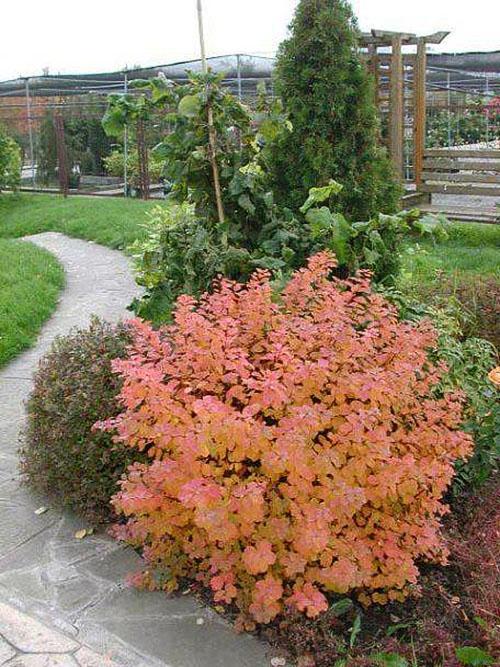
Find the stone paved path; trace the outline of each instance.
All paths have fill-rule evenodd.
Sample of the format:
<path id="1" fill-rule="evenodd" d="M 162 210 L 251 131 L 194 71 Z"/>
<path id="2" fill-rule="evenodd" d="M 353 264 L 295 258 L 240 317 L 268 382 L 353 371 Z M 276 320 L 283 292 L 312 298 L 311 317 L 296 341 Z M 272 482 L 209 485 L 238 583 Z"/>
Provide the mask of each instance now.
<path id="1" fill-rule="evenodd" d="M 105 667 L 262 667 L 269 664 L 265 645 L 248 636 L 239 636 L 216 614 L 187 596 L 168 598 L 165 594 L 139 592 L 126 588 L 123 583 L 124 576 L 138 567 L 138 558 L 134 552 L 118 545 L 104 534 L 95 534 L 80 541 L 75 539 L 74 532 L 87 526 L 77 518 L 51 509 L 40 516 L 34 513 L 46 500 L 35 496 L 19 483 L 17 468 L 18 435 L 23 423 L 23 403 L 30 391 L 32 374 L 41 355 L 47 350 L 55 336 L 66 332 L 73 327 L 87 325 L 92 312 L 114 322 L 127 315 L 126 307 L 137 293 L 127 260 L 122 254 L 88 242 L 69 238 L 57 233 L 43 233 L 27 239 L 52 252 L 66 268 L 67 284 L 55 315 L 43 328 L 37 346 L 23 354 L 0 372 L 0 664 L 15 667 Z"/>

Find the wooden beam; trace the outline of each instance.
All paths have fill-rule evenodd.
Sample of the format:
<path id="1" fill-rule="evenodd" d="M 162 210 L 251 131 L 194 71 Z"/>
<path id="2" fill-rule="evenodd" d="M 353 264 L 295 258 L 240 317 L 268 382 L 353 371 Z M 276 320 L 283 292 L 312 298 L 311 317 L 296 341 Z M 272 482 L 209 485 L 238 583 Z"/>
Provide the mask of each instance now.
<path id="1" fill-rule="evenodd" d="M 468 149 L 457 149 L 436 148 L 432 149 L 426 149 L 425 153 L 425 157 L 441 158 L 455 158 L 459 159 L 468 158 L 482 159 L 487 158 L 496 159 L 500 160 L 500 149 L 480 150 Z"/>
<path id="2" fill-rule="evenodd" d="M 392 38 L 391 90 L 390 91 L 390 112 L 389 143 L 391 156 L 396 173 L 400 179 L 403 176 L 404 119 L 404 90 L 403 73 L 402 50 L 402 40 L 401 35 L 397 35 Z"/>
<path id="3" fill-rule="evenodd" d="M 446 172 L 442 173 L 440 172 L 424 171 L 422 174 L 422 181 L 433 182 L 444 182 L 467 183 L 478 183 L 495 184 L 500 186 L 500 174 L 489 174 L 473 172 Z"/>
<path id="4" fill-rule="evenodd" d="M 372 29 L 371 33 L 375 39 L 388 39 L 392 41 L 396 38 L 402 42 L 409 39 L 416 38 L 416 33 L 406 33 L 394 31 L 382 30 Z"/>
<path id="5" fill-rule="evenodd" d="M 437 184 L 422 183 L 420 190 L 427 193 L 452 194 L 457 195 L 461 194 L 471 196 L 489 196 L 500 197 L 500 188 L 494 187 L 468 185 L 450 184 L 444 183 L 440 184 L 436 183 Z"/>
<path id="6" fill-rule="evenodd" d="M 480 155 L 478 155 L 478 160 L 470 159 L 449 158 L 424 158 L 424 168 L 427 170 L 439 170 L 443 171 L 453 169 L 459 170 L 480 171 L 492 172 L 495 173 L 500 172 L 500 160 L 482 160 Z"/>
<path id="7" fill-rule="evenodd" d="M 420 37 L 413 33 L 401 33 L 392 31 L 378 30 L 372 30 L 371 33 L 363 33 L 360 37 L 360 44 L 364 47 L 368 46 L 371 44 L 379 46 L 391 46 L 394 37 L 401 37 L 402 44 L 406 46 L 418 46 L 418 44 Z M 450 33 L 447 31 L 440 31 L 424 37 L 423 37 L 428 44 L 440 44 Z"/>
<path id="8" fill-rule="evenodd" d="M 441 44 L 444 39 L 450 34 L 450 31 L 439 31 L 429 35 L 428 35 L 423 38 L 427 44 Z"/>
<path id="9" fill-rule="evenodd" d="M 426 71 L 427 61 L 425 40 L 421 38 L 417 48 L 417 55 L 414 72 L 414 163 L 415 179 L 417 188 L 421 185 L 426 135 Z"/>

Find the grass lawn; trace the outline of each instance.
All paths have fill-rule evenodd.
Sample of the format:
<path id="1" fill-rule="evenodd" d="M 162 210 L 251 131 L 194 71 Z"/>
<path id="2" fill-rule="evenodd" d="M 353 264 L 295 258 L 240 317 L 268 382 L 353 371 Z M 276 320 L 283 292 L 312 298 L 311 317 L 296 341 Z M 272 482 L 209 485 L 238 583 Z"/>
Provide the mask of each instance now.
<path id="1" fill-rule="evenodd" d="M 452 277 L 463 278 L 481 275 L 485 277 L 492 276 L 500 279 L 500 225 L 493 225 L 481 223 L 457 223 L 452 224 L 448 240 L 437 244 L 427 241 L 412 242 L 408 246 L 409 253 L 405 254 L 403 266 L 406 277 L 416 284 L 434 282 L 441 273 Z"/>
<path id="2" fill-rule="evenodd" d="M 124 249 L 143 234 L 140 224 L 144 219 L 144 213 L 159 203 L 155 201 L 145 202 L 138 200 L 115 198 L 81 197 L 71 196 L 66 199 L 56 195 L 22 193 L 17 195 L 0 195 L 0 237 L 11 238 L 48 231 L 57 231 L 75 237 L 93 241 L 109 247 Z"/>
<path id="3" fill-rule="evenodd" d="M 42 325 L 55 309 L 60 291 L 64 284 L 64 273 L 60 264 L 50 253 L 31 244 L 19 241 L 0 239 L 0 367 L 34 342 Z"/>

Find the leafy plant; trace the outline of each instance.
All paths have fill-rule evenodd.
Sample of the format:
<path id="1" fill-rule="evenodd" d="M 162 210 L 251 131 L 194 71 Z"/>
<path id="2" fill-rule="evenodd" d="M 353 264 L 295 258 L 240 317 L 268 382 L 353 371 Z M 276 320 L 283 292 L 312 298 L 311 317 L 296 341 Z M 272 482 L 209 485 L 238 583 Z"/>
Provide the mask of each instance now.
<path id="1" fill-rule="evenodd" d="M 213 229 L 203 224 L 197 216 L 193 204 L 185 203 L 181 205 L 156 206 L 147 216 L 147 220 L 144 226 L 147 231 L 144 240 L 135 242 L 129 249 L 134 259 L 137 282 L 146 288 L 146 295 L 135 304 L 136 312 L 142 316 L 161 322 L 169 319 L 172 307 L 176 299 L 182 294 L 198 295 L 207 290 L 216 275 L 230 273 L 232 253 L 222 246 L 220 238 Z M 238 263 L 238 275 L 241 275 L 241 263 Z"/>
<path id="2" fill-rule="evenodd" d="M 304 214 L 310 241 L 309 252 L 314 253 L 326 248 L 334 252 L 345 275 L 354 275 L 360 268 L 369 269 L 372 273 L 375 282 L 393 281 L 400 272 L 402 251 L 405 240 L 410 233 L 434 239 L 446 238 L 448 222 L 444 216 L 422 215 L 418 209 L 404 211 L 394 215 L 385 215 L 381 213 L 366 221 L 351 222 L 341 213 L 334 213 L 330 207 L 321 204 L 342 192 L 343 186 L 332 180 L 327 186 L 320 188 L 312 188 L 306 201 L 299 211 Z"/>
<path id="3" fill-rule="evenodd" d="M 164 109 L 171 129 L 152 153 L 163 163 L 163 174 L 173 186 L 168 200 L 182 206 L 176 212 L 172 206 L 156 209 L 146 225 L 150 237 L 133 248 L 139 280 L 147 289 L 145 300 L 136 303 L 136 311 L 157 321 L 168 320 L 173 302 L 182 293 L 198 296 L 209 287 L 218 273 L 240 281 L 247 280 L 255 268 L 272 269 L 277 285 L 284 285 L 292 270 L 302 265 L 307 257 L 326 248 L 337 253 L 342 275 L 354 274 L 359 268 L 371 268 L 376 280 L 387 279 L 398 271 L 400 246 L 411 221 L 412 228 L 428 234 L 431 222 L 415 222 L 420 213 L 413 211 L 395 216 L 378 215 L 367 222 L 351 222 L 325 205 L 343 192 L 344 186 L 330 179 L 325 186 L 310 189 L 308 198 L 299 211 L 278 207 L 269 188 L 269 166 L 273 144 L 291 129 L 280 102 L 267 100 L 262 88 L 255 109 L 251 110 L 221 87 L 221 77 L 210 74 L 192 75 L 187 85 L 177 86 L 163 78 L 130 83 L 137 92 L 126 96 L 111 96 L 108 110 L 103 122 L 108 132 L 117 133 L 128 123 Z M 211 119 L 214 136 L 209 132 L 208 115 Z M 214 161 L 217 167 L 217 187 L 214 178 Z"/>
<path id="4" fill-rule="evenodd" d="M 296 210 L 306 198 L 309 188 L 326 185 L 331 177 L 344 185 L 343 191 L 332 206 L 333 212 L 340 212 L 351 220 L 367 220 L 381 213 L 393 213 L 398 209 L 400 189 L 385 151 L 380 145 L 377 112 L 375 108 L 372 83 L 358 50 L 358 26 L 349 3 L 344 0 L 300 0 L 292 23 L 290 37 L 282 43 L 278 52 L 275 76 L 275 89 L 282 100 L 293 127 L 293 133 L 283 135 L 272 148 L 272 168 L 273 186 L 277 200 L 282 205 Z"/>
<path id="5" fill-rule="evenodd" d="M 16 189 L 20 183 L 21 169 L 21 150 L 17 143 L 6 133 L 4 129 L 0 126 L 0 191 L 5 188 Z"/>
<path id="6" fill-rule="evenodd" d="M 164 164 L 164 176 L 173 185 L 169 200 L 181 204 L 181 210 L 175 214 L 173 207 L 156 210 L 148 225 L 152 235 L 148 242 L 134 248 L 140 276 L 148 282 L 147 300 L 165 304 L 164 316 L 168 317 L 170 303 L 183 292 L 197 295 L 209 286 L 219 271 L 238 280 L 246 280 L 253 269 L 260 267 L 274 269 L 278 278 L 302 262 L 304 249 L 300 237 L 300 223 L 292 215 L 284 214 L 277 209 L 271 192 L 267 189 L 266 166 L 269 144 L 282 132 L 287 131 L 287 121 L 279 102 L 266 100 L 265 91 L 261 90 L 255 110 L 250 110 L 221 86 L 218 76 L 192 74 L 188 85 L 176 86 L 164 79 L 132 82 L 131 86 L 143 93 L 126 96 L 112 96 L 103 122 L 108 132 L 118 132 L 128 122 L 139 116 L 145 118 L 159 108 L 166 110 L 170 131 L 155 149 L 154 156 Z M 213 158 L 217 165 L 224 220 L 220 220 L 213 171 Z M 207 122 L 210 110 L 215 136 L 215 155 L 210 139 Z M 185 233 L 195 245 L 193 250 L 181 239 Z M 156 267 L 152 281 L 146 277 L 152 265 Z"/>
<path id="7" fill-rule="evenodd" d="M 337 261 L 326 251 L 310 259 L 307 268 L 297 271 L 276 302 L 267 272 L 257 271 L 246 286 L 225 279 L 199 301 L 184 295 L 177 300 L 173 324 L 157 331 L 138 319 L 135 324 L 130 358 L 113 363 L 124 383 L 120 398 L 124 411 L 101 426 L 116 433 L 116 442 L 147 454 L 150 462 L 133 465 L 112 503 L 128 520 L 115 528 L 116 536 L 142 549 L 148 567 L 137 581 L 150 588 L 176 589 L 182 577 L 195 577 L 212 589 L 216 602 L 237 604 L 240 628 L 269 622 L 289 606 L 312 618 L 329 609 L 325 594 L 355 592 L 364 605 L 403 599 L 418 588 L 416 559 L 444 562 L 447 550 L 440 537 L 441 498 L 453 476 L 455 461 L 471 454 L 471 438 L 460 431 L 461 397 L 450 392 L 435 398 L 432 394 L 443 372 L 428 359 L 427 350 L 435 345 L 436 335 L 429 323 L 399 323 L 395 309 L 373 291 L 365 273 L 345 281 L 330 278 Z"/>
<path id="8" fill-rule="evenodd" d="M 119 150 L 114 150 L 103 160 L 106 173 L 110 175 L 123 178 L 125 170 L 125 162 L 124 153 Z M 140 187 L 139 164 L 138 152 L 136 148 L 128 153 L 127 166 L 127 172 L 130 185 L 135 188 Z M 148 167 L 150 178 L 152 183 L 158 183 L 163 174 L 163 161 L 154 155 L 149 155 L 148 160 Z"/>
<path id="9" fill-rule="evenodd" d="M 113 326 L 95 318 L 88 329 L 78 330 L 65 337 L 56 339 L 51 349 L 41 362 L 35 377 L 33 390 L 27 405 L 27 424 L 21 451 L 21 469 L 28 484 L 37 491 L 48 495 L 55 504 L 69 508 L 91 521 L 106 521 L 112 516 L 111 497 L 118 487 L 118 482 L 128 465 L 138 458 L 139 454 L 113 443 L 109 435 L 100 431 L 92 431 L 93 424 L 99 419 L 119 413 L 116 397 L 121 387 L 121 380 L 111 372 L 111 360 L 124 357 L 130 334 L 124 325 Z"/>
<path id="10" fill-rule="evenodd" d="M 478 338 L 464 338 L 463 331 L 468 318 L 458 301 L 450 300 L 444 305 L 423 304 L 415 301 L 401 293 L 391 289 L 387 290 L 379 287 L 382 293 L 398 305 L 400 316 L 411 321 L 419 321 L 425 318 L 431 319 L 439 334 L 436 346 L 432 354 L 433 360 L 446 365 L 446 371 L 443 375 L 439 386 L 441 391 L 461 390 L 466 396 L 464 410 L 464 429 L 472 435 L 475 444 L 473 456 L 466 462 L 457 462 L 457 473 L 453 485 L 453 491 L 455 495 L 482 485 L 497 471 L 500 458 L 500 415 L 497 409 L 498 391 L 488 379 L 488 374 L 496 364 L 497 352 L 491 342 Z"/>
<path id="11" fill-rule="evenodd" d="M 286 126 L 286 119 L 278 102 L 267 103 L 262 91 L 255 114 L 221 86 L 221 75 L 191 73 L 189 83 L 185 85 L 175 85 L 163 78 L 133 81 L 131 87 L 145 93 L 141 95 L 112 96 L 103 123 L 108 132 L 118 133 L 128 121 L 137 117 L 147 118 L 156 108 L 166 109 L 170 130 L 154 151 L 165 162 L 165 176 L 173 184 L 172 197 L 179 202 L 188 201 L 195 204 L 197 214 L 203 219 L 212 223 L 218 220 L 218 207 L 214 183 L 213 158 L 217 164 L 225 219 L 221 233 L 239 240 L 254 244 L 262 226 L 272 219 L 273 199 L 265 187 L 264 168 L 266 142 L 275 138 Z M 210 110 L 216 141 L 212 148 L 207 120 Z M 254 122 L 258 123 L 258 130 L 254 130 Z"/>

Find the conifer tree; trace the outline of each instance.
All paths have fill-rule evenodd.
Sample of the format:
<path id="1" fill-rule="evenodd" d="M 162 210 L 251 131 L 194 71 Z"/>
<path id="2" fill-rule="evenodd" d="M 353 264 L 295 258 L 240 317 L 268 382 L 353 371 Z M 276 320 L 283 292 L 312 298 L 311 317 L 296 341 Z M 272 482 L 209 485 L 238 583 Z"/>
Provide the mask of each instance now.
<path id="1" fill-rule="evenodd" d="M 346 0 L 300 0 L 290 28 L 291 34 L 282 44 L 278 52 L 276 74 L 276 90 L 283 100 L 295 129 L 276 145 L 273 156 L 273 185 L 279 202 L 294 209 L 304 202 L 311 187 L 326 185 L 331 177 L 344 185 L 342 193 L 331 202 L 332 206 L 352 219 L 363 220 L 379 212 L 389 213 L 396 210 L 400 192 L 389 158 L 379 142 L 379 125 L 374 101 L 372 80 L 358 50 L 358 26 L 350 5 Z"/>

